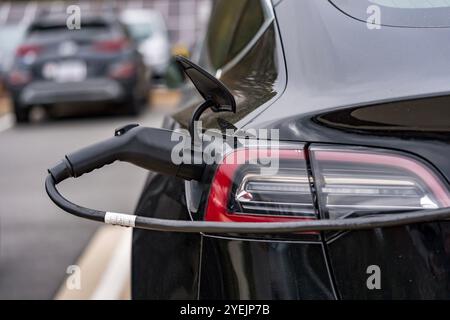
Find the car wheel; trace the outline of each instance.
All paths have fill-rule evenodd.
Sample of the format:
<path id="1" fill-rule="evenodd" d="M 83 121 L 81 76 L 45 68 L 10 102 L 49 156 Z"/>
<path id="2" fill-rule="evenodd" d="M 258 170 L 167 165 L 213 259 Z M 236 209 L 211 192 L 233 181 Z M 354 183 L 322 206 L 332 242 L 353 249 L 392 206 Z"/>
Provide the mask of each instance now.
<path id="1" fill-rule="evenodd" d="M 128 115 L 135 116 L 139 115 L 141 111 L 141 107 L 140 107 L 138 102 L 134 99 L 130 99 L 126 104 L 126 110 Z"/>
<path id="2" fill-rule="evenodd" d="M 147 105 L 147 98 L 142 95 L 134 94 L 126 103 L 127 113 L 130 115 L 136 116 L 140 114 L 144 109 Z"/>
<path id="3" fill-rule="evenodd" d="M 24 108 L 15 103 L 14 106 L 16 121 L 18 123 L 28 123 L 30 120 L 30 109 L 28 108 Z"/>

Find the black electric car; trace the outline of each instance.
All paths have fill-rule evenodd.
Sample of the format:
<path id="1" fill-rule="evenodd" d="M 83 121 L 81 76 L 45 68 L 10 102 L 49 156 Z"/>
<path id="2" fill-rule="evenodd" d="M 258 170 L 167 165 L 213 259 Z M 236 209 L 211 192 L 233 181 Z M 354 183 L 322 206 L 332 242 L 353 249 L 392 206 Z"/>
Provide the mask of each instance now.
<path id="1" fill-rule="evenodd" d="M 181 108 L 164 122 L 165 130 L 128 126 L 116 131 L 116 137 L 68 156 L 50 171 L 45 185 L 52 200 L 68 212 L 94 220 L 134 227 L 132 255 L 132 296 L 136 299 L 448 299 L 450 295 L 450 208 L 450 83 L 449 6 L 428 1 L 401 2 L 374 0 L 302 0 L 217 0 L 214 4 L 206 38 L 197 62 L 203 70 L 183 59 L 177 60 L 194 84 L 186 80 Z M 73 205 L 56 193 L 55 184 L 71 176 L 76 177 L 115 160 L 127 161 L 156 171 L 149 175 L 134 216 L 102 212 Z M 277 171 L 271 174 L 263 173 L 264 163 L 257 161 L 272 155 L 256 153 L 251 144 L 243 147 L 233 139 L 217 164 L 174 164 L 170 157 L 170 131 L 192 127 L 192 120 L 201 120 L 206 136 L 212 127 L 222 133 L 262 141 L 257 130 L 269 129 L 277 133 Z M 229 160 L 242 155 L 243 162 L 237 164 Z M 278 232 L 294 226 L 293 232 Z"/>
<path id="2" fill-rule="evenodd" d="M 236 113 L 215 113 L 207 110 L 201 117 L 204 126 L 221 129 L 230 125 L 240 129 L 279 128 L 280 140 L 296 144 L 302 151 L 294 177 L 284 174 L 272 179 L 242 174 L 245 170 L 232 175 L 229 180 L 219 178 L 225 168 L 219 167 L 210 182 L 201 186 L 158 174 L 150 174 L 135 214 L 168 219 L 203 219 L 211 221 L 275 221 L 285 219 L 343 219 L 350 216 L 392 214 L 407 209 L 448 207 L 450 203 L 450 109 L 447 104 L 450 100 L 450 47 L 446 39 L 450 36 L 450 7 L 431 8 L 428 1 L 418 1 L 423 8 L 402 7 L 385 1 L 295 0 L 270 1 L 249 0 L 245 1 L 216 1 L 198 64 L 225 83 L 237 99 Z M 442 222 L 363 231 L 254 236 L 165 233 L 135 229 L 133 238 L 132 281 L 132 298 L 177 299 L 433 299 L 450 298 L 450 223 Z M 193 87 L 187 86 L 183 108 L 166 121 L 166 128 L 187 127 L 196 104 Z M 379 29 L 367 23 L 367 7 L 378 4 L 382 15 Z M 381 289 L 368 288 L 367 283 L 372 265 L 380 267 Z M 241 199 L 236 190 L 244 189 L 253 194 L 253 200 Z M 314 182 L 310 191 L 307 187 L 309 180 Z"/>
<path id="3" fill-rule="evenodd" d="M 143 60 L 127 30 L 112 14 L 106 13 L 104 15 L 86 14 L 81 15 L 79 28 L 68 26 L 68 15 L 56 13 L 42 13 L 27 29 L 25 38 L 17 50 L 13 65 L 6 79 L 8 87 L 11 93 L 17 122 L 28 122 L 31 108 L 37 104 L 47 108 L 69 103 L 85 107 L 92 103 L 102 102 L 125 106 L 132 115 L 139 112 L 148 96 L 147 70 L 143 63 Z"/>

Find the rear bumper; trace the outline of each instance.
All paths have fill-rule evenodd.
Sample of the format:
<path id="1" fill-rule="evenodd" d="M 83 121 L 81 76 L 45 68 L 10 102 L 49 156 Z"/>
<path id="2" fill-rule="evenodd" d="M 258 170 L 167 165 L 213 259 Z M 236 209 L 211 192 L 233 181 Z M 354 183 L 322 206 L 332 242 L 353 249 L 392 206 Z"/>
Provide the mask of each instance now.
<path id="1" fill-rule="evenodd" d="M 165 60 L 158 63 L 153 62 L 152 60 L 147 58 L 148 59 L 143 59 L 145 64 L 149 69 L 151 73 L 151 77 L 154 78 L 160 78 L 164 77 L 167 71 L 168 65 L 169 67 L 170 60 Z"/>
<path id="2" fill-rule="evenodd" d="M 167 69 L 168 65 L 166 64 L 161 64 L 159 65 L 155 65 L 151 66 L 150 65 L 152 78 L 162 78 L 165 76 Z"/>
<path id="3" fill-rule="evenodd" d="M 232 239 L 210 236 L 203 236 L 201 255 L 201 260 L 199 288 L 199 298 L 218 300 L 226 299 L 263 300 L 283 299 L 290 300 L 309 299 L 332 300 L 336 298 L 323 249 L 321 243 L 241 239 Z"/>
<path id="4" fill-rule="evenodd" d="M 75 102 L 88 102 L 111 101 L 119 101 L 125 98 L 126 93 L 124 88 L 119 82 L 105 78 L 100 78 L 96 79 L 88 79 L 82 82 L 70 83 L 58 83 L 47 81 L 34 82 L 23 88 L 18 97 L 20 104 L 24 106 L 36 104 L 66 103 Z"/>

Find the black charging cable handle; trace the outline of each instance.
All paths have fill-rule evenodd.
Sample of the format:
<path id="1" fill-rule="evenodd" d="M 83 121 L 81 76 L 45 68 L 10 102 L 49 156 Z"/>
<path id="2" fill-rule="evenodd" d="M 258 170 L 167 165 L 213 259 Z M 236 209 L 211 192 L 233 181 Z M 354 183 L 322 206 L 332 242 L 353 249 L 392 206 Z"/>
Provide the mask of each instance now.
<path id="1" fill-rule="evenodd" d="M 191 163 L 182 163 L 178 164 L 167 159 L 172 159 L 172 153 L 177 144 L 184 139 L 190 139 L 190 137 L 178 132 L 156 128 L 141 127 L 135 124 L 116 129 L 115 136 L 104 141 L 94 144 L 70 154 L 66 155 L 65 158 L 56 165 L 48 170 L 56 184 L 70 177 L 77 178 L 84 174 L 112 163 L 116 161 L 121 161 L 128 162 L 148 170 L 155 171 L 164 174 L 178 177 L 187 180 L 201 180 L 204 169 L 201 153 L 195 153 L 189 148 L 180 152 L 191 152 Z M 183 155 L 179 155 L 181 159 Z"/>

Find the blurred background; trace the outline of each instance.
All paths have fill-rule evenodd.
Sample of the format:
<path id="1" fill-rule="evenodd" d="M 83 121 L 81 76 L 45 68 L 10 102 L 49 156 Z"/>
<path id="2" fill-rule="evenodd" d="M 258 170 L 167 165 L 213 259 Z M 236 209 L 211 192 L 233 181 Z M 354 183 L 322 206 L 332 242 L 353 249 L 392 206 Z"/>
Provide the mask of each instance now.
<path id="1" fill-rule="evenodd" d="M 140 0 L 130 1 L 87 0 L 83 1 L 0 1 L 0 299 L 129 299 L 129 278 L 130 230 L 84 221 L 65 214 L 55 207 L 46 196 L 43 185 L 47 169 L 68 152 L 111 136 L 116 127 L 134 122 L 149 126 L 160 126 L 165 113 L 172 111 L 178 103 L 179 94 L 168 79 L 173 54 L 194 55 L 203 37 L 211 5 L 210 0 Z M 102 170 L 101 174 L 88 175 L 60 186 L 62 193 L 75 202 L 85 206 L 105 210 L 132 213 L 147 173 L 128 164 L 115 164 Z"/>

